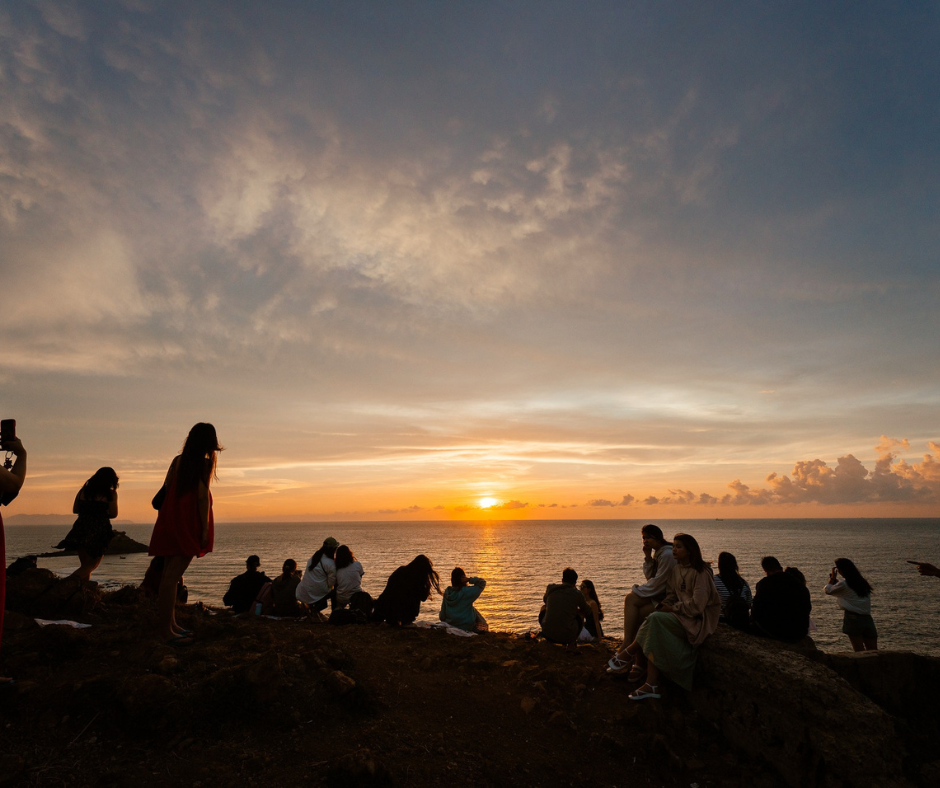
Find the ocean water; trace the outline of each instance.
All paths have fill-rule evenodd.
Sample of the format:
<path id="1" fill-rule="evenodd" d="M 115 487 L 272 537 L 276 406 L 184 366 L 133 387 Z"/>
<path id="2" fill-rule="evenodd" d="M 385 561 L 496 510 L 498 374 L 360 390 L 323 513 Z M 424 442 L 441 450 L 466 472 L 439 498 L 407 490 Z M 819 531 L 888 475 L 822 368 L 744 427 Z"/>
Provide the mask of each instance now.
<path id="1" fill-rule="evenodd" d="M 640 528 L 644 521 L 552 521 L 266 523 L 217 525 L 214 553 L 194 561 L 185 577 L 192 599 L 218 606 L 232 576 L 244 571 L 244 558 L 253 553 L 261 557 L 263 571 L 273 578 L 289 556 L 303 565 L 327 535 L 349 545 L 365 569 L 363 588 L 378 597 L 391 571 L 423 552 L 432 559 L 445 587 L 454 565 L 488 581 L 477 606 L 494 629 L 520 632 L 533 629 L 547 582 L 560 582 L 561 570 L 568 565 L 595 583 L 605 614 L 605 635 L 622 635 L 622 599 L 633 583 L 643 582 Z M 835 557 L 850 557 L 873 586 L 873 615 L 879 631 L 879 647 L 940 655 L 940 579 L 921 577 L 907 559 L 940 563 L 940 519 L 794 520 L 735 519 L 722 521 L 676 520 L 659 522 L 667 536 L 684 531 L 698 539 L 706 559 L 714 561 L 722 549 L 735 553 L 743 575 L 753 587 L 763 574 L 758 563 L 763 555 L 773 554 L 785 565 L 798 566 L 806 576 L 812 599 L 816 643 L 826 651 L 848 650 L 848 638 L 841 633 L 842 610 L 822 592 Z M 6 526 L 8 562 L 21 555 L 47 551 L 68 531 L 67 526 Z M 106 557 L 93 577 L 105 586 L 140 582 L 149 560 L 145 554 Z M 70 573 L 78 564 L 76 558 L 48 558 L 39 563 L 61 575 Z M 437 620 L 440 598 L 434 597 L 422 606 L 421 620 Z M 147 544 L 150 525 L 125 526 L 128 535 Z"/>

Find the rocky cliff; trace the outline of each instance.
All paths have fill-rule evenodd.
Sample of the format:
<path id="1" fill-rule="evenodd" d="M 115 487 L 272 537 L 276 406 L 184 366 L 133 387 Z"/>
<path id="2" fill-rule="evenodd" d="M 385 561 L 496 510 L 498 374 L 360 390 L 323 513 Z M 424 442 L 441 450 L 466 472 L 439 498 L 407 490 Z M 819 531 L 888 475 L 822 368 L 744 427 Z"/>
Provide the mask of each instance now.
<path id="1" fill-rule="evenodd" d="M 936 709 L 939 661 L 911 654 L 823 655 L 807 643 L 802 652 L 722 628 L 701 650 L 695 689 L 690 694 L 669 685 L 662 701 L 629 702 L 630 683 L 604 673 L 613 641 L 580 647 L 575 654 L 543 642 L 498 632 L 465 640 L 432 630 L 374 625 L 338 627 L 307 621 L 275 621 L 208 610 L 199 604 L 180 608 L 180 620 L 196 632 L 196 644 L 177 649 L 153 639 L 153 607 L 130 588 L 102 595 L 94 585 L 59 580 L 38 569 L 11 580 L 2 656 L 3 672 L 15 675 L 18 684 L 0 695 L 0 785 L 156 786 L 171 785 L 539 785 L 800 786 L 834 787 L 935 785 L 937 731 L 924 704 Z M 94 625 L 88 629 L 37 626 L 32 617 L 79 619 Z"/>

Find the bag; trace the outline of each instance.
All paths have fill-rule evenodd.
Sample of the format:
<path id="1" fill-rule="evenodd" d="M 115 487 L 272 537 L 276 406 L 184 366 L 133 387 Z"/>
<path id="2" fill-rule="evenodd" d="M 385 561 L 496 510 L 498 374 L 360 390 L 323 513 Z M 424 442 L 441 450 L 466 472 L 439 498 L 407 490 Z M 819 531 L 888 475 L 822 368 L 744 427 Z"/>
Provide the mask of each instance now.
<path id="1" fill-rule="evenodd" d="M 165 482 L 164 484 L 153 498 L 151 503 L 153 509 L 159 511 L 161 508 L 166 497 L 167 492 L 167 488 Z"/>
<path id="2" fill-rule="evenodd" d="M 726 604 L 726 616 L 729 624 L 733 627 L 744 630 L 749 629 L 750 613 L 750 604 L 744 599 L 743 594 L 744 586 L 742 585 L 736 593 L 730 594 Z"/>

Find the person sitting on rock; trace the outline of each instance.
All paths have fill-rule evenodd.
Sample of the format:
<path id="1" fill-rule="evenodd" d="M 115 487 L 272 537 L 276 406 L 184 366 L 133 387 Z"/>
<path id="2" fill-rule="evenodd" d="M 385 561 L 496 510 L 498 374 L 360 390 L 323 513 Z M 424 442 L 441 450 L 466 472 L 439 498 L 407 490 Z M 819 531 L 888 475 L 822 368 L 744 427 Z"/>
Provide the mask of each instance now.
<path id="1" fill-rule="evenodd" d="M 419 555 L 407 565 L 398 567 L 388 579 L 385 589 L 376 601 L 372 620 L 386 622 L 394 626 L 401 626 L 413 623 L 420 613 L 420 604 L 430 597 L 432 588 L 441 594 L 440 579 L 430 559 L 423 555 Z"/>
<path id="2" fill-rule="evenodd" d="M 550 641 L 570 647 L 576 644 L 586 618 L 594 615 L 585 596 L 576 588 L 578 573 L 572 568 L 568 567 L 563 570 L 561 584 L 549 584 L 543 597 L 544 605 L 539 615 L 539 622 L 542 628 L 541 635 Z"/>
<path id="3" fill-rule="evenodd" d="M 739 629 L 745 630 L 749 628 L 750 609 L 753 599 L 751 590 L 747 582 L 740 575 L 738 571 L 738 564 L 735 556 L 728 552 L 720 552 L 718 558 L 718 574 L 713 578 L 721 600 L 721 612 L 720 621 Z"/>
<path id="4" fill-rule="evenodd" d="M 633 661 L 625 655 L 626 648 L 634 641 L 640 625 L 666 595 L 668 580 L 675 565 L 671 543 L 665 540 L 662 530 L 653 523 L 642 526 L 641 532 L 644 561 L 642 569 L 646 580 L 645 584 L 634 584 L 631 590 L 624 599 L 624 636 L 621 650 L 609 660 L 608 665 L 614 671 L 629 668 Z"/>
<path id="5" fill-rule="evenodd" d="M 635 664 L 630 668 L 629 679 L 636 681 L 642 680 L 645 673 L 645 683 L 628 696 L 631 700 L 660 699 L 659 685 L 661 673 L 686 690 L 691 689 L 698 648 L 717 628 L 721 604 L 711 568 L 703 559 L 700 547 L 695 539 L 688 534 L 678 533 L 673 540 L 673 553 L 677 564 L 670 575 L 667 597 L 646 619 L 639 629 L 636 640 L 626 649 L 626 655 L 635 659 Z M 621 672 L 608 668 L 609 672 Z"/>
<path id="6" fill-rule="evenodd" d="M 586 642 L 592 642 L 603 636 L 602 622 L 604 617 L 604 613 L 593 582 L 588 579 L 581 581 L 580 590 L 592 611 L 592 615 L 586 616 L 579 637 L 579 641 Z"/>
<path id="7" fill-rule="evenodd" d="M 321 548 L 315 552 L 307 564 L 300 583 L 297 587 L 295 594 L 297 599 L 313 611 L 322 620 L 326 620 L 322 613 L 329 601 L 335 607 L 336 599 L 335 587 L 336 583 L 336 568 L 334 557 L 339 543 L 334 537 L 327 537 L 323 542 Z"/>
<path id="8" fill-rule="evenodd" d="M 261 563 L 258 555 L 251 555 L 246 560 L 246 571 L 232 579 L 230 586 L 223 598 L 223 604 L 232 608 L 232 612 L 237 614 L 246 612 L 250 609 L 263 585 L 272 581 L 264 573 L 257 571 Z"/>
<path id="9" fill-rule="evenodd" d="M 445 590 L 439 615 L 441 621 L 461 630 L 484 632 L 489 630 L 485 619 L 474 606 L 474 602 L 479 598 L 486 586 L 486 581 L 479 577 L 468 577 L 462 567 L 456 567 L 452 570 L 451 585 Z"/>
<path id="10" fill-rule="evenodd" d="M 761 564 L 766 576 L 757 583 L 751 611 L 751 620 L 754 632 L 776 639 L 788 642 L 797 642 L 808 635 L 812 605 L 808 589 L 796 574 L 784 571 L 779 561 L 774 556 L 767 556 L 762 559 Z"/>
<path id="11" fill-rule="evenodd" d="M 300 611 L 299 603 L 296 597 L 296 589 L 300 582 L 300 577 L 297 571 L 297 562 L 290 558 L 285 560 L 282 569 L 282 573 L 272 581 L 271 593 L 273 604 L 273 615 L 281 617 L 293 617 L 298 615 Z"/>
<path id="12" fill-rule="evenodd" d="M 336 575 L 336 609 L 345 608 L 355 593 L 363 591 L 361 582 L 364 572 L 361 562 L 357 560 L 350 548 L 346 545 L 342 545 L 337 548 L 335 555 Z"/>

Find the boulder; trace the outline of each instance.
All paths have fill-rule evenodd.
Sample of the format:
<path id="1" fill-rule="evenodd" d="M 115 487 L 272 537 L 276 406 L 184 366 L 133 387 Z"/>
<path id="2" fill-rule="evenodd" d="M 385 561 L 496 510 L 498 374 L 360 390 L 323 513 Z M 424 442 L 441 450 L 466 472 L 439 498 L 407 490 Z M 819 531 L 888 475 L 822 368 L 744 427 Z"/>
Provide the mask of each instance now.
<path id="1" fill-rule="evenodd" d="M 786 785 L 810 788 L 847 788 L 851 786 L 876 785 L 889 788 L 908 784 L 901 778 L 904 747 L 890 715 L 821 661 L 811 659 L 775 641 L 754 637 L 722 625 L 699 651 L 699 669 L 690 699 L 698 715 L 714 724 L 741 758 L 772 767 Z"/>

